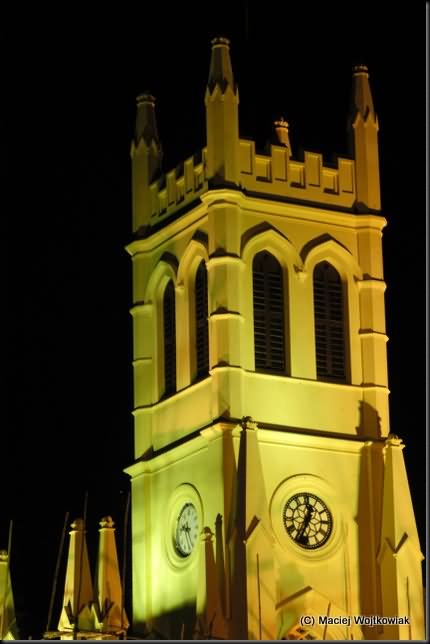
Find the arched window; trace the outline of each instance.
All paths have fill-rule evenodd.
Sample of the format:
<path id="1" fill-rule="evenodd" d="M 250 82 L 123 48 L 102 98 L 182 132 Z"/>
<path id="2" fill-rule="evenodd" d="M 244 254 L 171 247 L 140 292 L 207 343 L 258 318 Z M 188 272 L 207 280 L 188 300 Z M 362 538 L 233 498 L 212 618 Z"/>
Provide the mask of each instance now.
<path id="1" fill-rule="evenodd" d="M 285 373 L 285 340 L 283 278 L 282 268 L 276 258 L 264 250 L 255 256 L 253 262 L 253 296 L 255 365 L 256 370 L 269 371 L 277 373 Z"/>
<path id="2" fill-rule="evenodd" d="M 196 334 L 196 356 L 197 376 L 198 378 L 206 376 L 209 370 L 209 341 L 208 334 L 208 300 L 207 271 L 206 266 L 203 260 L 197 269 L 195 283 L 195 312 Z"/>
<path id="3" fill-rule="evenodd" d="M 173 394 L 176 390 L 176 332 L 175 309 L 175 288 L 171 279 L 164 290 L 163 305 L 164 342 L 164 364 L 165 386 L 165 395 Z"/>
<path id="4" fill-rule="evenodd" d="M 313 278 L 316 354 L 317 378 L 345 382 L 346 377 L 345 356 L 345 323 L 343 287 L 340 276 L 334 267 L 324 260 L 315 267 Z"/>

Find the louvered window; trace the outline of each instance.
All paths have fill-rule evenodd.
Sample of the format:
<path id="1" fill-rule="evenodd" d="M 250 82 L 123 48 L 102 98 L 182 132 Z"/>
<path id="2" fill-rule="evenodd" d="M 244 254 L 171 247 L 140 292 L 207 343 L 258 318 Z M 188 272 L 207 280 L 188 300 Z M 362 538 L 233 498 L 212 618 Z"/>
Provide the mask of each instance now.
<path id="1" fill-rule="evenodd" d="M 196 327 L 196 349 L 197 377 L 203 377 L 208 374 L 209 368 L 209 353 L 208 330 L 208 299 L 207 276 L 207 269 L 204 261 L 202 261 L 199 266 L 196 273 L 195 288 L 195 305 Z"/>
<path id="2" fill-rule="evenodd" d="M 264 250 L 256 255 L 253 262 L 253 295 L 255 366 L 256 370 L 285 373 L 285 339 L 283 283 L 282 268 L 274 256 Z"/>
<path id="3" fill-rule="evenodd" d="M 176 391 L 176 333 L 175 310 L 175 292 L 173 282 L 169 281 L 164 292 L 163 305 L 164 331 L 164 363 L 165 385 L 165 394 L 168 395 Z"/>
<path id="4" fill-rule="evenodd" d="M 313 284 L 314 288 L 314 304 L 315 326 L 316 356 L 317 378 L 344 382 L 346 377 L 345 360 L 345 336 L 343 287 L 341 279 L 335 268 L 325 261 L 317 265 L 314 270 Z"/>

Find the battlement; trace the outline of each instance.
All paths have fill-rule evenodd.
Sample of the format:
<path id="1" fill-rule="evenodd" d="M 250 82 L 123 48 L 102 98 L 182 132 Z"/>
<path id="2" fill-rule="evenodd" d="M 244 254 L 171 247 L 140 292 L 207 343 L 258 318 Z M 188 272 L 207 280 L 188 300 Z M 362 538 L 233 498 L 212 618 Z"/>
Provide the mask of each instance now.
<path id="1" fill-rule="evenodd" d="M 354 173 L 354 160 L 339 157 L 337 167 L 324 167 L 322 155 L 314 152 L 304 152 L 304 161 L 293 160 L 285 146 L 270 145 L 270 155 L 256 154 L 254 141 L 240 139 L 240 181 L 239 188 L 246 192 L 255 193 L 276 197 L 349 209 L 353 207 L 356 196 Z M 193 155 L 152 183 L 150 187 L 150 226 L 157 225 L 191 204 L 209 189 L 206 159 L 207 151 L 205 147 L 199 155 Z"/>
<path id="2" fill-rule="evenodd" d="M 351 208 L 355 200 L 354 160 L 339 158 L 337 167 L 328 167 L 323 165 L 322 155 L 314 152 L 304 152 L 304 162 L 292 159 L 289 154 L 289 149 L 283 146 L 270 145 L 270 155 L 257 154 L 255 150 L 255 142 L 240 139 L 240 181 L 242 188 L 246 191 L 284 198 L 317 203 L 344 208 Z"/>
<path id="3" fill-rule="evenodd" d="M 205 170 L 206 166 L 206 147 L 200 153 L 187 158 L 173 169 L 162 175 L 150 185 L 150 226 L 154 226 L 164 221 L 177 212 L 185 208 L 195 201 L 199 196 L 208 190 L 208 183 Z"/>

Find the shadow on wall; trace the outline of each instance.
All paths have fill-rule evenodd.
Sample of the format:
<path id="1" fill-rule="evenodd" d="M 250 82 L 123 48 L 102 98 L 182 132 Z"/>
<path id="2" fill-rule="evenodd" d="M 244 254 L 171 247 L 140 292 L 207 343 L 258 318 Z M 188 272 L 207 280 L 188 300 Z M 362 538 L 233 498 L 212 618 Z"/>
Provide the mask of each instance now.
<path id="1" fill-rule="evenodd" d="M 156 639 L 178 640 L 183 639 L 193 639 L 193 634 L 196 622 L 196 608 L 195 604 L 186 604 L 171 611 L 165 613 L 157 618 L 154 622 L 153 629 L 150 631 L 159 635 Z"/>
<path id="2" fill-rule="evenodd" d="M 359 425 L 356 429 L 358 437 L 377 439 L 381 438 L 381 419 L 376 409 L 365 401 L 359 401 Z"/>
<path id="3" fill-rule="evenodd" d="M 377 556 L 381 531 L 382 509 L 382 495 L 384 471 L 383 450 L 384 445 L 382 442 L 365 444 L 362 449 L 359 479 L 359 487 L 358 508 L 355 520 L 358 527 L 358 536 L 360 592 L 359 600 L 362 615 L 382 615 L 382 601 L 381 597 L 379 567 L 377 563 Z M 362 627 L 365 638 L 373 639 L 375 635 L 375 627 Z M 375 415 L 375 410 L 368 405 Z"/>

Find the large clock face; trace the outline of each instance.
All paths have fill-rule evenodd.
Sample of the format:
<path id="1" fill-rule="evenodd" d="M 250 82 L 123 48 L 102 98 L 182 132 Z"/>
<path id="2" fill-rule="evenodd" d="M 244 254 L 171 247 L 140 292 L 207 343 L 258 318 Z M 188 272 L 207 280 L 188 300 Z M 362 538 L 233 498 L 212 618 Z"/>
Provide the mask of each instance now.
<path id="1" fill-rule="evenodd" d="M 283 521 L 286 532 L 294 542 L 302 548 L 313 549 L 320 547 L 329 539 L 332 530 L 333 524 L 331 513 L 325 504 L 320 498 L 313 494 L 305 492 L 301 492 L 291 497 L 285 504 L 283 511 Z"/>
<path id="2" fill-rule="evenodd" d="M 199 523 L 198 514 L 195 506 L 191 503 L 186 503 L 180 511 L 177 521 L 175 535 L 175 545 L 178 552 L 181 556 L 186 557 L 191 554 L 197 541 L 199 530 Z"/>

